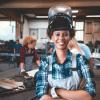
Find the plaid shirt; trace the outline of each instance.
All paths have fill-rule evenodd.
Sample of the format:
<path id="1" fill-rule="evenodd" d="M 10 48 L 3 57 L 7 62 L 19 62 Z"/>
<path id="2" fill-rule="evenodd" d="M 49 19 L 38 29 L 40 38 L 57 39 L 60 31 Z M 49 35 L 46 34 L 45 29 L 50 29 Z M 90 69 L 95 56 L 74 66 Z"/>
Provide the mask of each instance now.
<path id="1" fill-rule="evenodd" d="M 25 46 L 23 46 L 20 50 L 20 62 L 25 63 L 25 57 L 29 56 L 33 56 L 34 60 L 33 58 L 33 62 L 37 62 L 35 61 L 40 59 L 39 58 L 37 52 L 35 48 L 33 49 L 31 49 L 31 53 L 29 55 L 28 50 L 29 49 Z"/>
<path id="2" fill-rule="evenodd" d="M 63 79 L 72 75 L 72 69 L 71 71 L 72 61 L 72 54 L 69 50 L 68 53 L 66 55 L 67 57 L 64 63 L 62 64 L 58 64 L 56 58 L 56 52 L 54 51 L 50 58 L 52 62 L 52 78 L 55 79 Z M 39 69 L 39 71 L 36 76 L 36 94 L 38 98 L 39 98 L 45 94 L 47 94 L 49 85 L 48 80 L 48 66 L 50 63 L 50 59 L 49 61 L 47 57 L 46 59 L 42 59 L 41 62 Z M 78 70 L 77 70 L 81 78 L 83 76 L 86 80 L 86 84 L 85 89 L 91 96 L 95 96 L 95 86 L 94 82 L 91 77 L 91 74 L 90 74 L 88 66 L 85 64 L 83 59 L 81 55 L 79 54 L 77 54 L 76 57 L 77 65 L 76 65 Z"/>

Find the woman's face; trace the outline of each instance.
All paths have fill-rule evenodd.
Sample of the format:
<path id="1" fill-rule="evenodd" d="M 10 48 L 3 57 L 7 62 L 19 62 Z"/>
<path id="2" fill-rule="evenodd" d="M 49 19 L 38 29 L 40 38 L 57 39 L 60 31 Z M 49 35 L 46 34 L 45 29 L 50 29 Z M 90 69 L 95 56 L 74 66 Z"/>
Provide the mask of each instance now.
<path id="1" fill-rule="evenodd" d="M 33 42 L 28 44 L 28 48 L 30 49 L 34 49 L 36 44 L 37 43 L 33 41 Z"/>
<path id="2" fill-rule="evenodd" d="M 56 49 L 58 49 L 62 50 L 66 49 L 70 39 L 69 31 L 65 30 L 61 30 L 57 31 L 54 31 L 51 37 L 51 38 L 55 45 Z"/>

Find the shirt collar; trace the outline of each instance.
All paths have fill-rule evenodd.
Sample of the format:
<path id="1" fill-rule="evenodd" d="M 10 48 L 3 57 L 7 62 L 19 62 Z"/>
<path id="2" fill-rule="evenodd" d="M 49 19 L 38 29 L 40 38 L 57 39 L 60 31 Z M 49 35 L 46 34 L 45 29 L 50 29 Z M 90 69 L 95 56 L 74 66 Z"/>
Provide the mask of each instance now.
<path id="1" fill-rule="evenodd" d="M 51 56 L 52 62 L 52 64 L 57 63 L 56 54 L 56 50 L 54 50 Z M 71 60 L 72 54 L 69 49 L 66 53 L 66 57 L 67 57 L 66 61 L 67 61 Z"/>

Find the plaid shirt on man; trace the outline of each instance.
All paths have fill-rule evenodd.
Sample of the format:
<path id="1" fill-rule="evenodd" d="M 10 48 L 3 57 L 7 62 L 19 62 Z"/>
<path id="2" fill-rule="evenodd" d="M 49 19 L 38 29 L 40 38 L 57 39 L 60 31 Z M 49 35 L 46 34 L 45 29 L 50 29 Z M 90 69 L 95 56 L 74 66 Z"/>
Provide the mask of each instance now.
<path id="1" fill-rule="evenodd" d="M 42 59 L 41 62 L 40 66 L 39 71 L 36 76 L 36 94 L 38 98 L 39 98 L 45 94 L 47 94 L 49 85 L 48 80 L 48 70 L 50 62 L 51 59 L 52 63 L 51 61 L 52 67 L 52 78 L 55 79 L 63 79 L 71 76 L 72 74 L 71 65 L 72 67 L 72 54 L 69 50 L 68 53 L 66 55 L 67 57 L 64 63 L 62 64 L 58 64 L 56 58 L 56 52 L 54 51 L 52 55 L 50 56 L 52 57 L 49 57 L 50 60 L 49 59 L 48 61 L 48 56 L 46 59 Z M 91 96 L 95 96 L 95 86 L 94 82 L 91 77 L 88 66 L 85 64 L 83 59 L 81 55 L 79 54 L 77 54 L 76 57 L 77 65 L 76 65 L 78 70 L 77 70 L 79 75 L 80 75 L 81 78 L 83 76 L 86 80 L 86 84 L 85 89 Z"/>

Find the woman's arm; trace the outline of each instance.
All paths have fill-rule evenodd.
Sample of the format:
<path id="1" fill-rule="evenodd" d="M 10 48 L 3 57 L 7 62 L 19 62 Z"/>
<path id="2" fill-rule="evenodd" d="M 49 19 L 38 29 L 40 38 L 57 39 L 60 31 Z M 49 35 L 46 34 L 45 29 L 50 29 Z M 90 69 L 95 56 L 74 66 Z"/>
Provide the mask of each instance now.
<path id="1" fill-rule="evenodd" d="M 22 61 L 19 66 L 20 66 L 20 68 L 21 72 L 25 71 L 25 65 Z"/>
<path id="2" fill-rule="evenodd" d="M 24 60 L 25 56 L 24 58 L 24 48 L 23 46 L 20 50 L 20 64 L 19 65 L 21 72 L 24 71 L 25 71 L 25 67 Z"/>
<path id="3" fill-rule="evenodd" d="M 36 94 L 39 100 L 42 100 L 40 98 L 46 94 L 47 94 L 48 90 L 48 84 L 47 77 L 48 73 L 47 75 L 48 71 L 47 69 L 48 65 L 48 64 L 46 60 L 46 58 L 45 60 L 41 60 L 40 67 L 39 65 L 39 70 L 36 75 L 35 79 L 36 83 L 36 87 L 35 85 L 36 89 Z"/>
<path id="4" fill-rule="evenodd" d="M 92 98 L 89 94 L 89 93 L 83 90 L 77 90 L 75 91 L 62 89 L 56 89 L 56 92 L 59 97 L 64 99 L 67 100 L 82 100 L 80 99 L 85 100 L 92 100 Z"/>
<path id="5" fill-rule="evenodd" d="M 48 95 L 43 95 L 40 100 L 52 100 L 52 98 Z"/>
<path id="6" fill-rule="evenodd" d="M 66 100 L 68 99 L 57 98 L 53 98 L 49 95 L 43 95 L 40 100 Z"/>
<path id="7" fill-rule="evenodd" d="M 86 81 L 85 88 L 85 90 L 74 90 L 76 91 L 72 90 L 68 90 L 60 89 L 56 89 L 56 92 L 59 97 L 70 100 L 81 100 L 82 97 L 82 100 L 92 100 L 93 98 L 94 95 L 95 97 L 95 85 L 92 78 L 91 77 L 88 66 L 87 66 L 83 60 L 81 55 L 78 55 L 77 59 L 78 63 L 78 66 L 82 67 L 81 68 L 81 70 L 82 74 Z"/>
<path id="8" fill-rule="evenodd" d="M 36 59 L 36 63 L 39 67 L 40 65 L 40 59 L 38 59 L 37 61 Z"/>
<path id="9" fill-rule="evenodd" d="M 34 49 L 35 52 L 34 52 L 36 64 L 39 66 L 40 66 L 40 58 L 37 53 L 37 50 Z"/>

